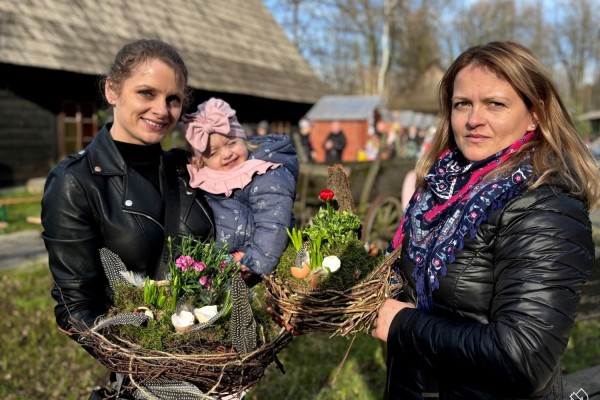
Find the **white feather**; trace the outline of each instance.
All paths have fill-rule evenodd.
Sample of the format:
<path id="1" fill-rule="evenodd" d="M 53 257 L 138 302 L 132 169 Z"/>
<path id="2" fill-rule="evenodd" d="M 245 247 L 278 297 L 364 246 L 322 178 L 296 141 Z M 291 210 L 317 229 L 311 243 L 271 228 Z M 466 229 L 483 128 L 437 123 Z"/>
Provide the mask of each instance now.
<path id="1" fill-rule="evenodd" d="M 139 288 L 144 287 L 145 283 L 145 276 L 139 273 L 138 273 L 131 271 L 119 271 L 119 272 L 125 279 L 128 283 L 135 287 Z"/>

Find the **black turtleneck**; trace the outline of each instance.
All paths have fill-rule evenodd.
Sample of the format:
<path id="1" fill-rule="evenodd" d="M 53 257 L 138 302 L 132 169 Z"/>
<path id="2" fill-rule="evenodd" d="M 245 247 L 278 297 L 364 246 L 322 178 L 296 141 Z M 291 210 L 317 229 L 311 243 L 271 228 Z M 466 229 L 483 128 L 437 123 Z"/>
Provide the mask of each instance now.
<path id="1" fill-rule="evenodd" d="M 123 142 L 115 141 L 116 146 L 126 163 L 151 182 L 160 194 L 160 178 L 159 176 L 160 158 L 162 154 L 162 148 L 160 143 L 147 146 L 143 145 L 139 145 Z"/>

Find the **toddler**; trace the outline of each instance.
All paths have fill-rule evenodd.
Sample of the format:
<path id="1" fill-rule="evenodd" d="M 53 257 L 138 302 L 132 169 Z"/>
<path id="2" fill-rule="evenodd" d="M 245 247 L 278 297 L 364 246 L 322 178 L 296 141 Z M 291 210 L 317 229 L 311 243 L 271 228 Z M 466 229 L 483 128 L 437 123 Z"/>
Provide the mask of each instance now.
<path id="1" fill-rule="evenodd" d="M 188 165 L 191 186 L 205 191 L 208 202 L 213 212 L 217 231 L 217 240 L 226 243 L 233 256 L 241 264 L 242 276 L 246 279 L 252 274 L 263 275 L 273 271 L 288 243 L 287 229 L 295 225 L 293 211 L 299 167 L 295 149 L 289 136 L 274 134 L 256 136 L 249 142 L 244 131 L 236 117 L 236 112 L 224 100 L 212 98 L 198 106 L 198 111 L 182 116 L 186 138 L 193 150 L 192 164 Z"/>

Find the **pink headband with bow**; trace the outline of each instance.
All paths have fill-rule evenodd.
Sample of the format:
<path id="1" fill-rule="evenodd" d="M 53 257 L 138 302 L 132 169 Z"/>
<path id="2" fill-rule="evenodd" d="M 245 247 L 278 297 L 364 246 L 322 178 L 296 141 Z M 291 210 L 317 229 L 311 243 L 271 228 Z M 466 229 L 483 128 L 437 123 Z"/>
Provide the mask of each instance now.
<path id="1" fill-rule="evenodd" d="M 198 111 L 190 114 L 185 114 L 182 118 L 186 138 L 197 154 L 201 154 L 206 150 L 208 143 L 209 135 L 213 133 L 218 133 L 227 136 L 238 137 L 246 139 L 246 135 L 242 127 L 235 116 L 236 112 L 229 106 L 231 105 L 220 99 L 212 98 L 198 106 Z"/>

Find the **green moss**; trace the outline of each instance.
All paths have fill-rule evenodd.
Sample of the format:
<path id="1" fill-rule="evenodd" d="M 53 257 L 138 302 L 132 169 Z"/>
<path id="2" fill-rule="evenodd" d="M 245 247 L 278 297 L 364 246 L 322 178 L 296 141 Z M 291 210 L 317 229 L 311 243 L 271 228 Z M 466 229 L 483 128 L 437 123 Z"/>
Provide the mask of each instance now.
<path id="1" fill-rule="evenodd" d="M 334 254 L 340 258 L 341 263 L 341 267 L 337 272 L 328 275 L 321 281 L 320 288 L 330 288 L 338 290 L 344 290 L 355 285 L 366 278 L 368 274 L 380 264 L 383 260 L 383 255 L 375 256 L 370 256 L 366 251 L 362 242 L 356 238 L 340 248 L 334 249 Z"/>
<path id="2" fill-rule="evenodd" d="M 276 269 L 276 275 L 285 280 L 296 279 L 292 277 L 290 268 L 295 265 L 296 255 L 296 251 L 290 243 L 280 258 L 280 260 Z"/>
<path id="3" fill-rule="evenodd" d="M 295 287 L 305 290 L 333 289 L 343 291 L 355 285 L 365 279 L 369 273 L 377 267 L 384 259 L 383 253 L 373 257 L 367 253 L 364 247 L 364 243 L 357 239 L 350 239 L 346 244 L 335 246 L 331 246 L 330 250 L 324 256 L 334 255 L 341 259 L 341 268 L 337 271 L 321 278 L 320 282 L 317 287 L 311 286 L 310 279 L 304 279 L 300 280 L 293 277 L 290 271 L 291 266 L 295 265 L 296 253 L 295 249 L 291 245 L 287 247 L 281 258 L 276 270 L 276 277 Z"/>
<path id="4" fill-rule="evenodd" d="M 177 333 L 171 323 L 172 312 L 155 308 L 143 302 L 143 290 L 125 285 L 121 285 L 116 288 L 114 295 L 114 306 L 109 313 L 110 317 L 123 312 L 134 312 L 140 306 L 148 307 L 154 314 L 156 319 L 148 321 L 145 325 L 140 327 L 132 326 L 119 326 L 112 328 L 114 333 L 122 338 L 135 343 L 146 349 L 163 351 L 175 354 L 210 353 L 231 348 L 232 344 L 229 335 L 229 325 L 230 321 L 229 314 L 218 320 L 213 326 L 190 333 Z M 272 320 L 265 310 L 264 290 L 261 284 L 252 289 L 251 304 L 256 322 L 259 327 L 259 339 L 264 339 L 267 343 L 274 338 L 280 329 Z M 198 307 L 203 306 L 188 297 L 188 302 Z M 170 292 L 166 291 L 168 305 L 171 298 Z"/>

